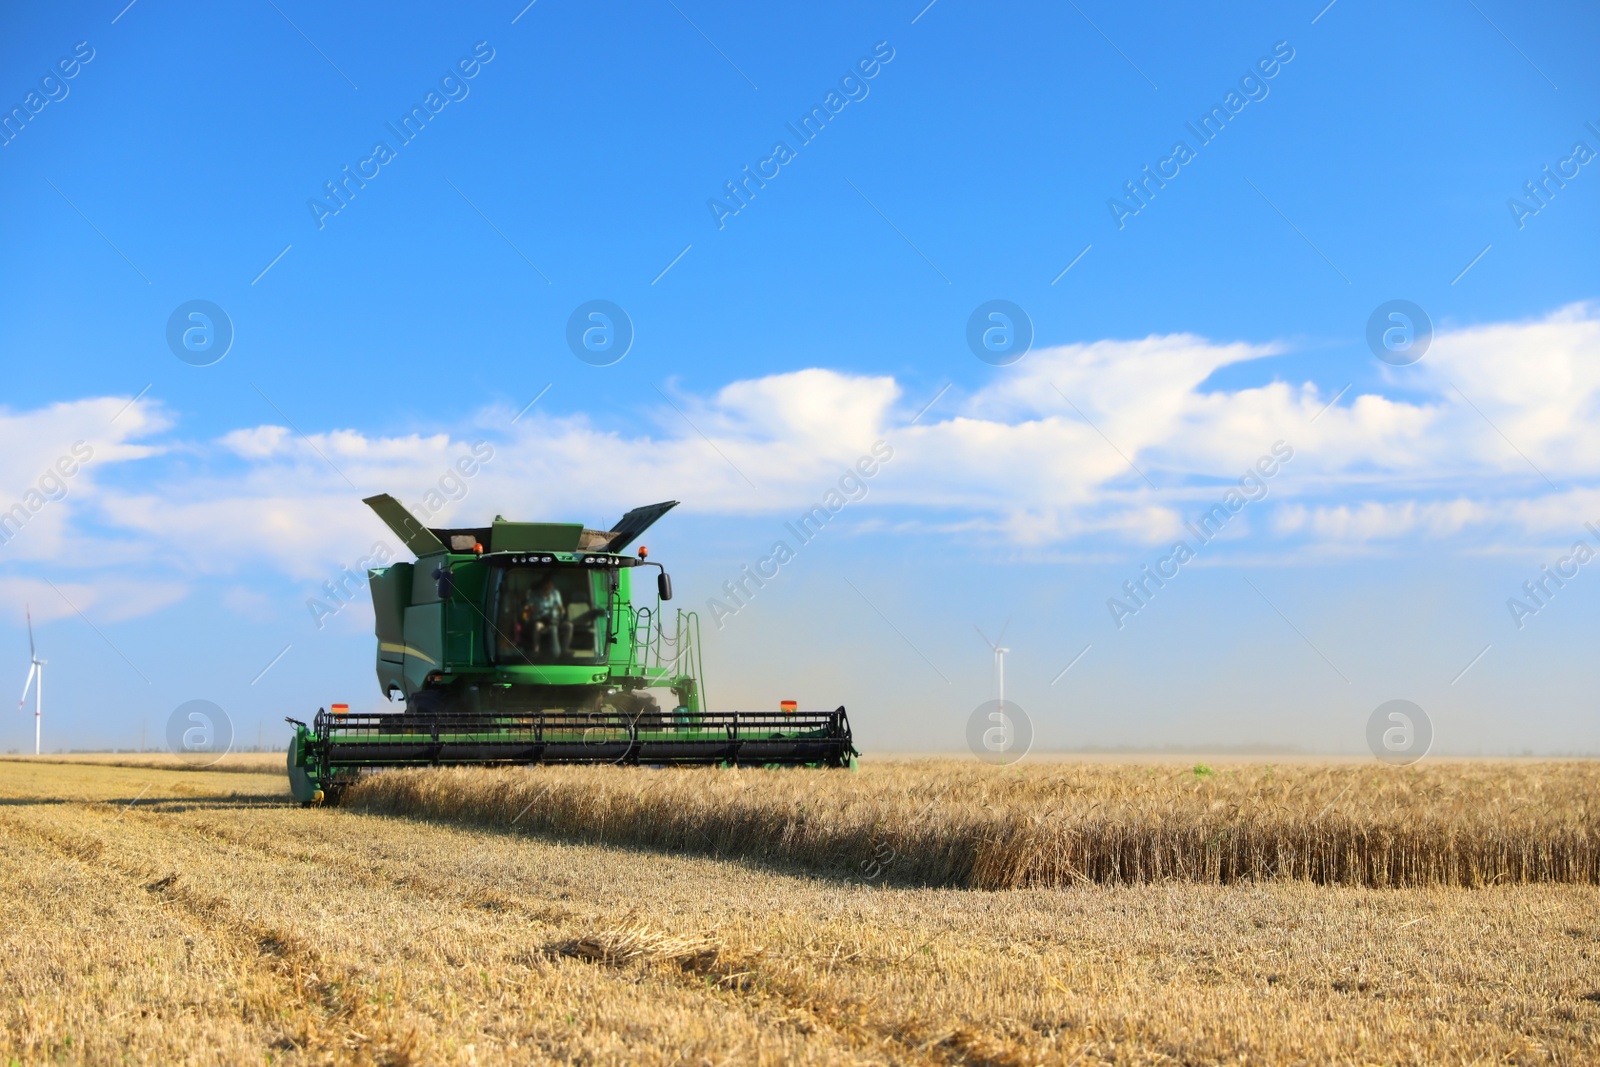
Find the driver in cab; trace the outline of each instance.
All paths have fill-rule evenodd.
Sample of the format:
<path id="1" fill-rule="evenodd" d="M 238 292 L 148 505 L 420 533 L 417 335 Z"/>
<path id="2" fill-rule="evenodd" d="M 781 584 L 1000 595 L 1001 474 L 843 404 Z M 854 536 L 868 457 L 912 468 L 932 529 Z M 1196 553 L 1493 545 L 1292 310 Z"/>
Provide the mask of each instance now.
<path id="1" fill-rule="evenodd" d="M 553 578 L 547 576 L 530 592 L 522 613 L 524 621 L 532 623 L 532 652 L 539 655 L 547 643 L 551 646 L 551 654 L 557 658 L 570 651 L 574 624 L 567 619 L 564 599 L 555 585 Z"/>

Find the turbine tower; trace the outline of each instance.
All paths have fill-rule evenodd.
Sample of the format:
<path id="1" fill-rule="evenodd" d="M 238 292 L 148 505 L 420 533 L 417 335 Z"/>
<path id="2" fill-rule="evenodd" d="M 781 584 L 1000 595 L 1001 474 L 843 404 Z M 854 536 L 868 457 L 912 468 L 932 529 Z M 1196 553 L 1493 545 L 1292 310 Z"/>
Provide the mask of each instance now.
<path id="1" fill-rule="evenodd" d="M 997 700 L 1004 707 L 1004 656 L 1011 650 L 1003 646 L 996 646 L 994 650 L 997 682 Z"/>
<path id="2" fill-rule="evenodd" d="M 990 641 L 981 628 L 975 627 L 984 641 L 991 647 L 994 655 L 995 672 L 998 704 L 1004 705 L 1004 655 L 1011 651 L 1008 647 L 1001 646 L 998 642 L 1003 640 L 1004 634 L 1009 625 L 1009 618 L 995 641 Z"/>
<path id="3" fill-rule="evenodd" d="M 1009 618 L 995 639 L 991 641 L 980 627 L 974 626 L 980 636 L 993 652 L 997 695 L 996 707 L 986 717 L 995 724 L 983 733 L 983 745 L 994 753 L 1003 755 L 1012 748 L 1015 738 L 1015 727 L 1012 718 L 1006 714 L 1004 687 L 1004 656 L 1011 650 L 1000 644 L 1009 625 Z"/>
<path id="4" fill-rule="evenodd" d="M 19 711 L 24 711 L 29 689 L 33 690 L 35 697 L 35 756 L 40 754 L 42 703 L 42 681 L 44 661 L 38 657 L 31 625 L 31 609 L 27 609 L 27 620 L 30 648 L 30 668 L 22 696 L 19 702 Z"/>

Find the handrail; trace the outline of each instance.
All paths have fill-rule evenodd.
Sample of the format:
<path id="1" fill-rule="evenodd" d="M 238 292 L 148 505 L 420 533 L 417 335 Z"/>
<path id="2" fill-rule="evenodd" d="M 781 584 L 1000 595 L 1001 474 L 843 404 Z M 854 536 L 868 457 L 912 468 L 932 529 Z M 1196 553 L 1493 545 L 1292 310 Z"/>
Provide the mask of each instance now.
<path id="1" fill-rule="evenodd" d="M 629 607 L 632 617 L 629 629 L 630 644 L 628 670 L 630 674 L 639 673 L 648 665 L 652 617 L 652 609 L 646 606 L 640 607 Z"/>
<path id="2" fill-rule="evenodd" d="M 659 607 L 628 605 L 627 631 L 630 637 L 626 671 L 630 676 L 650 678 L 654 674 L 654 681 L 670 684 L 684 679 L 692 683 L 696 714 L 705 711 L 704 670 L 700 620 L 697 612 L 678 609 L 674 622 L 674 633 L 668 637 Z"/>
<path id="3" fill-rule="evenodd" d="M 678 610 L 678 628 L 689 643 L 692 673 L 695 680 L 699 711 L 703 714 L 709 709 L 704 680 L 705 676 L 702 659 L 702 646 L 698 612 Z"/>

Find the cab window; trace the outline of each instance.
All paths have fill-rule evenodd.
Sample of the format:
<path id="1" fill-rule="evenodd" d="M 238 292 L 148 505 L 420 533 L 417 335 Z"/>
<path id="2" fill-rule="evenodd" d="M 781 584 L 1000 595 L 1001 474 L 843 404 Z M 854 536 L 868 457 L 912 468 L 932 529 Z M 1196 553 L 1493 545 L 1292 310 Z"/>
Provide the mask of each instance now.
<path id="1" fill-rule="evenodd" d="M 608 634 L 604 572 L 575 567 L 523 567 L 510 567 L 499 572 L 492 640 L 496 661 L 505 664 L 530 663 L 535 664 L 594 663 L 604 658 Z"/>

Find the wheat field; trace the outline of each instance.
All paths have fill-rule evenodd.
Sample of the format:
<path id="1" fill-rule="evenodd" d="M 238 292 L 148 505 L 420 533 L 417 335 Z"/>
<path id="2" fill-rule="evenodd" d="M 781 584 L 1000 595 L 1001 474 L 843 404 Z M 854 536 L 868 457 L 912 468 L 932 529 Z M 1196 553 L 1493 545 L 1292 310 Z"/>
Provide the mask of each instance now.
<path id="1" fill-rule="evenodd" d="M 1588 1064 L 1600 1060 L 1600 895 L 1587 849 L 1594 774 L 1587 763 L 1437 763 L 1401 772 L 1376 766 L 1056 764 L 1005 770 L 944 761 L 866 764 L 860 773 L 675 772 L 614 768 L 407 772 L 366 781 L 341 809 L 305 809 L 287 803 L 280 771 L 228 773 L 67 761 L 0 761 L 0 983 L 0 1063 L 540 1064 Z M 1289 856 L 1275 832 L 1330 858 L 1367 834 L 1367 855 L 1257 868 L 1253 855 Z M 984 829 L 1004 832 L 991 859 L 973 845 Z M 1381 870 L 1394 888 L 1376 888 L 1345 872 Z"/>
<path id="2" fill-rule="evenodd" d="M 934 759 L 879 763 L 851 776 L 764 770 L 682 769 L 623 773 L 612 767 L 414 770 L 373 776 L 354 787 L 345 803 L 356 810 L 569 836 L 590 841 L 763 860 L 827 874 L 870 875 L 893 882 L 989 889 L 1176 880 L 1216 883 L 1284 878 L 1373 888 L 1600 881 L 1600 764 L 1576 761 L 1529 763 L 1440 762 L 1406 769 L 1364 764 L 1207 766 L 1048 764 L 980 771 L 969 764 Z"/>

